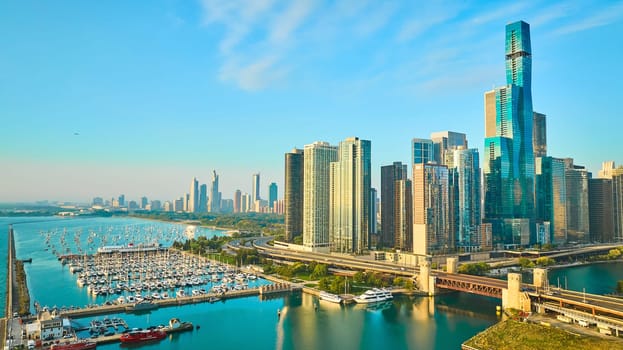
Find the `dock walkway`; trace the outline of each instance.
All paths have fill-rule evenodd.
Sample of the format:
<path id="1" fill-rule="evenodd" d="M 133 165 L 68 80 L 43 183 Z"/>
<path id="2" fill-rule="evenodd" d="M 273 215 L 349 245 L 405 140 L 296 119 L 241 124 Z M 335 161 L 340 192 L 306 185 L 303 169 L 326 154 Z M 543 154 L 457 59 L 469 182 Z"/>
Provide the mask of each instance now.
<path id="1" fill-rule="evenodd" d="M 221 294 L 211 293 L 195 296 L 189 296 L 172 298 L 168 299 L 154 300 L 151 302 L 161 307 L 175 306 L 198 303 L 209 302 L 211 298 L 229 299 L 250 296 L 259 295 L 259 288 L 249 288 L 251 289 L 230 291 Z M 60 312 L 60 317 L 77 318 L 81 318 L 107 314 L 127 312 L 126 311 L 125 307 L 132 304 L 117 304 L 115 305 L 107 305 L 89 308 L 70 310 Z"/>

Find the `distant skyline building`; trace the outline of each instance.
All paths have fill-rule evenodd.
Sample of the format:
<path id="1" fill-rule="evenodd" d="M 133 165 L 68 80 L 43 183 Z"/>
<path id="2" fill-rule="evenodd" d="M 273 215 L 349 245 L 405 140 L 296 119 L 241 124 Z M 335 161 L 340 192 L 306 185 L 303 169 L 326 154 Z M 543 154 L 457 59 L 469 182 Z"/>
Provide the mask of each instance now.
<path id="1" fill-rule="evenodd" d="M 118 206 L 120 207 L 122 207 L 126 206 L 125 196 L 126 195 L 122 194 L 118 196 Z"/>
<path id="2" fill-rule="evenodd" d="M 352 137 L 340 142 L 337 154 L 337 160 L 330 164 L 330 201 L 329 232 L 330 250 L 336 252 L 361 254 L 365 250 L 369 249 L 370 237 L 369 223 L 370 224 L 371 161 L 371 142 L 367 140 L 362 140 L 356 137 Z"/>
<path id="3" fill-rule="evenodd" d="M 141 197 L 140 203 L 140 207 L 141 209 L 145 209 L 147 207 L 148 203 L 148 198 L 146 196 L 142 196 L 144 197 Z"/>
<path id="4" fill-rule="evenodd" d="M 526 22 L 520 21 L 507 24 L 505 49 L 507 85 L 485 93 L 485 164 L 484 168 L 485 188 L 485 219 L 492 224 L 494 243 L 517 244 L 517 237 L 521 237 L 520 242 L 535 242 L 535 165 L 533 149 L 533 114 L 531 90 L 531 79 L 532 65 L 530 35 L 530 28 Z"/>
<path id="5" fill-rule="evenodd" d="M 396 182 L 408 178 L 407 165 L 400 162 L 395 162 L 391 165 L 381 166 L 381 231 L 379 239 L 379 246 L 385 248 L 393 248 L 396 243 L 396 219 L 401 219 L 400 214 L 396 212 Z M 400 197 L 404 197 L 403 193 Z M 410 217 L 413 214 L 409 213 Z"/>
<path id="6" fill-rule="evenodd" d="M 304 194 L 303 199 L 304 203 L 303 208 L 303 245 L 311 250 L 328 250 L 329 246 L 329 218 L 330 214 L 329 210 L 330 204 L 330 164 L 337 160 L 337 147 L 333 146 L 326 142 L 315 142 L 304 147 Z"/>
<path id="7" fill-rule="evenodd" d="M 543 157 L 547 156 L 547 142 L 546 115 L 538 112 L 533 112 L 533 143 L 534 157 Z"/>
<path id="8" fill-rule="evenodd" d="M 259 200 L 261 199 L 260 190 L 260 173 L 255 173 L 257 174 L 253 174 L 252 189 L 252 194 L 251 192 L 252 200 L 253 201 Z"/>
<path id="9" fill-rule="evenodd" d="M 233 203 L 233 211 L 234 213 L 238 213 L 242 212 L 242 194 L 240 190 L 238 189 L 237 189 L 234 194 Z"/>
<path id="10" fill-rule="evenodd" d="M 278 199 L 278 187 L 276 183 L 272 182 L 269 186 L 269 198 L 268 205 L 270 209 L 271 212 L 273 212 L 275 204 Z"/>
<path id="11" fill-rule="evenodd" d="M 221 208 L 221 194 L 219 191 L 219 175 L 213 169 L 210 191 L 210 195 L 208 201 L 208 212 L 215 213 L 219 213 Z"/>
<path id="12" fill-rule="evenodd" d="M 198 212 L 199 202 L 199 190 L 198 181 L 195 177 L 191 182 L 190 190 L 189 194 L 187 211 L 193 213 Z"/>
<path id="13" fill-rule="evenodd" d="M 285 228 L 285 237 L 286 241 L 291 242 L 295 237 L 303 234 L 303 214 L 304 192 L 304 150 L 294 148 L 291 152 L 285 154 L 285 188 L 284 192 Z"/>
<path id="14" fill-rule="evenodd" d="M 207 191 L 207 185 L 205 184 L 201 184 L 199 192 L 199 206 L 198 211 L 202 213 L 203 213 L 207 212 L 207 198 L 208 200 Z"/>

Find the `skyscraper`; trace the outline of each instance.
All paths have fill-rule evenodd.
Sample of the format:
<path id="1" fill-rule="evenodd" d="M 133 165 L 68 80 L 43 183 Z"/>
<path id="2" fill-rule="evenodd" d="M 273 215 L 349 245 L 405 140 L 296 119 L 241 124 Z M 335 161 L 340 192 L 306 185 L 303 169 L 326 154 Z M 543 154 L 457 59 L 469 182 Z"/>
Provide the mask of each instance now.
<path id="1" fill-rule="evenodd" d="M 213 171 L 210 192 L 210 196 L 208 202 L 208 211 L 212 213 L 216 213 L 220 212 L 221 206 L 221 194 L 219 191 L 219 177 L 214 169 Z"/>
<path id="2" fill-rule="evenodd" d="M 395 162 L 391 165 L 383 166 L 381 168 L 381 232 L 379 242 L 380 247 L 395 247 L 395 235 L 396 215 L 400 213 L 395 212 L 396 194 L 396 181 L 407 179 L 407 165 L 400 162 Z"/>
<path id="3" fill-rule="evenodd" d="M 260 191 L 260 175 L 261 174 L 257 173 L 253 175 L 252 188 L 252 192 L 251 194 L 253 203 L 257 200 L 261 200 Z"/>
<path id="4" fill-rule="evenodd" d="M 420 255 L 428 255 L 436 251 L 444 251 L 449 248 L 450 238 L 450 210 L 448 198 L 448 169 L 445 165 L 431 164 L 433 163 L 423 164 L 413 164 L 413 253 Z"/>
<path id="5" fill-rule="evenodd" d="M 452 201 L 451 206 L 454 217 L 452 221 L 454 242 L 456 246 L 464 248 L 466 250 L 471 250 L 478 246 L 480 241 L 481 207 L 481 174 L 479 158 L 479 154 L 477 149 L 466 149 L 459 147 L 451 151 L 452 157 L 446 161 L 454 185 L 451 188 L 453 192 L 450 197 Z"/>
<path id="6" fill-rule="evenodd" d="M 199 189 L 198 182 L 196 178 L 192 179 L 190 189 L 187 207 L 187 211 L 190 212 L 197 212 L 199 207 Z"/>
<path id="7" fill-rule="evenodd" d="M 303 150 L 294 148 L 291 152 L 285 154 L 285 190 L 284 194 L 285 204 L 285 237 L 287 241 L 291 242 L 295 237 L 303 234 L 303 214 L 304 192 L 304 154 Z"/>
<path id="8" fill-rule="evenodd" d="M 330 164 L 330 212 L 329 237 L 331 250 L 344 253 L 361 253 L 369 248 L 370 199 L 371 177 L 371 143 L 367 140 L 352 137 L 340 142 L 338 150 L 338 160 Z"/>
<path id="9" fill-rule="evenodd" d="M 378 200 L 377 192 L 376 188 L 371 188 L 370 191 L 370 209 L 369 222 L 368 226 L 370 235 L 376 235 L 377 233 L 377 198 Z M 371 241 L 370 244 L 372 243 Z"/>
<path id="10" fill-rule="evenodd" d="M 274 206 L 278 196 L 278 189 L 277 184 L 273 182 L 269 186 L 269 207 L 271 212 L 274 212 Z"/>
<path id="11" fill-rule="evenodd" d="M 547 156 L 547 148 L 546 125 L 546 115 L 534 111 L 533 116 L 533 143 L 534 157 L 543 157 Z"/>
<path id="12" fill-rule="evenodd" d="M 236 190 L 234 194 L 233 203 L 233 211 L 234 213 L 238 213 L 242 212 L 242 194 L 240 190 Z"/>
<path id="13" fill-rule="evenodd" d="M 206 184 L 202 184 L 200 185 L 199 194 L 199 206 L 198 211 L 202 213 L 203 213 L 207 212 L 207 202 L 208 198 L 207 191 L 207 186 Z"/>
<path id="14" fill-rule="evenodd" d="M 572 158 L 565 158 L 565 175 L 567 202 L 566 206 L 567 212 L 567 238 L 569 242 L 590 243 L 589 230 L 590 219 L 589 206 L 589 180 L 591 175 L 583 166 L 575 165 Z"/>
<path id="15" fill-rule="evenodd" d="M 394 216 L 392 219 L 394 227 L 393 237 L 394 239 L 393 246 L 394 248 L 406 251 L 413 251 L 413 195 L 412 181 L 406 178 L 407 176 L 405 171 L 405 177 L 398 180 L 394 181 L 394 199 L 393 210 Z"/>
<path id="16" fill-rule="evenodd" d="M 443 131 L 431 133 L 431 140 L 433 143 L 433 149 L 434 153 L 433 158 L 438 164 L 444 165 L 448 165 L 446 158 L 446 153 L 454 150 L 460 148 L 465 150 L 468 146 L 466 135 L 463 133 L 454 132 L 450 131 Z"/>
<path id="17" fill-rule="evenodd" d="M 522 21 L 506 25 L 506 75 L 507 85 L 485 93 L 485 150 L 487 154 L 485 161 L 485 217 L 488 222 L 492 223 L 494 242 L 510 244 L 517 241 L 512 237 L 521 236 L 523 242 L 535 241 L 535 217 L 534 208 L 535 172 L 533 148 L 533 115 L 531 91 L 531 49 L 529 25 Z M 495 120 L 495 136 L 493 132 L 493 120 Z M 528 230 L 520 232 L 516 230 Z"/>
<path id="18" fill-rule="evenodd" d="M 303 245 L 313 250 L 324 250 L 328 251 L 329 245 L 329 215 L 330 199 L 330 164 L 337 159 L 337 147 L 331 145 L 325 142 L 315 142 L 304 147 L 304 174 L 303 217 Z"/>
<path id="19" fill-rule="evenodd" d="M 536 166 L 536 179 L 537 195 L 536 202 L 537 206 L 536 217 L 540 222 L 549 222 L 550 233 L 549 234 L 549 242 L 556 244 L 565 244 L 567 240 L 567 189 L 565 173 L 565 163 L 563 159 L 548 157 L 538 157 L 535 162 Z"/>
<path id="20" fill-rule="evenodd" d="M 612 180 L 604 178 L 589 179 L 589 202 L 590 230 L 591 240 L 597 242 L 606 243 L 614 241 L 614 221 Z"/>
<path id="21" fill-rule="evenodd" d="M 435 161 L 434 152 L 433 141 L 429 139 L 414 138 L 411 143 L 412 147 L 412 164 L 428 163 L 429 162 Z"/>
<path id="22" fill-rule="evenodd" d="M 615 167 L 614 161 L 607 161 L 602 164 L 602 169 L 599 173 L 599 177 L 610 179 L 612 192 L 611 191 L 612 202 L 611 200 L 613 221 L 612 222 L 612 231 L 613 235 L 612 240 L 618 242 L 623 241 L 623 166 Z"/>

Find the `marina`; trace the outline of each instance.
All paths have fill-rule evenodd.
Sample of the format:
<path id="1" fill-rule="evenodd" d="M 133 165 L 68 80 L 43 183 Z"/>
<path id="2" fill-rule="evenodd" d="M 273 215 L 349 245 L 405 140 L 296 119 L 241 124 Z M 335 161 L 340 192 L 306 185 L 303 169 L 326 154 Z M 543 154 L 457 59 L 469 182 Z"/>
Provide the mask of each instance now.
<path id="1" fill-rule="evenodd" d="M 353 337 L 361 339 L 362 349 L 392 346 L 400 346 L 396 339 L 418 339 L 418 349 L 457 348 L 461 341 L 496 322 L 496 314 L 478 311 L 488 309 L 495 310 L 495 301 L 468 295 L 453 295 L 438 297 L 434 299 L 397 296 L 387 303 L 361 307 L 319 301 L 317 294 L 280 292 L 266 294 L 265 298 L 259 298 L 259 286 L 283 281 L 257 273 L 255 279 L 248 280 L 249 288 L 245 290 L 228 290 L 225 294 L 211 293 L 212 286 L 221 284 L 222 280 L 199 285 L 160 291 L 142 289 L 141 295 L 168 293 L 169 299 L 151 299 L 159 308 L 140 312 L 126 312 L 127 297 L 137 294 L 124 290 L 119 294 L 94 294 L 87 291 L 88 283 L 80 287 L 77 281 L 80 273 L 87 273 L 88 269 L 69 271 L 73 259 L 76 264 L 85 262 L 84 255 L 96 255 L 100 232 L 123 238 L 113 242 L 112 238 L 103 239 L 106 246 L 126 246 L 130 243 L 159 244 L 166 248 L 174 241 L 166 236 L 168 232 L 178 235 L 186 231 L 183 225 L 179 225 L 124 218 L 100 218 L 72 220 L 52 218 L 50 221 L 16 225 L 16 257 L 33 257 L 32 264 L 25 265 L 30 295 L 41 307 L 70 318 L 77 328 L 86 328 L 94 318 L 122 318 L 130 328 L 147 329 L 155 325 L 166 325 L 173 316 L 194 324 L 194 331 L 169 333 L 168 338 L 148 346 L 155 349 L 184 348 L 231 348 L 282 349 L 334 347 L 348 349 L 354 345 L 342 335 L 355 330 Z M 479 305 L 470 317 L 435 311 L 439 304 Z M 98 232 L 97 245 L 81 241 L 83 252 L 79 253 L 70 237 L 81 230 L 83 239 L 89 231 Z M 125 328 L 118 326 L 114 336 L 99 335 L 97 349 L 119 349 L 119 341 L 114 339 Z M 50 236 L 49 245 L 59 250 L 61 236 L 66 235 L 65 244 L 71 250 L 63 249 L 66 262 L 64 266 L 48 245 L 40 232 L 57 232 Z M 445 332 L 449 327 L 462 329 L 455 339 L 439 337 L 437 332 Z M 77 338 L 94 340 L 87 329 L 77 332 Z M 232 266 L 235 281 L 238 273 L 250 271 Z M 220 235 L 220 232 L 202 232 L 198 227 L 194 234 Z M 437 330 L 431 333 L 425 329 L 429 324 L 437 324 Z M 110 273 L 110 280 L 100 286 L 117 286 Z M 185 291 L 185 296 L 171 297 L 181 289 Z M 125 239 L 125 231 L 131 232 L 135 236 Z M 143 273 L 143 277 L 132 283 L 147 282 Z M 235 336 L 245 328 L 245 337 Z M 123 296 L 125 304 L 117 301 Z M 207 294 L 199 294 L 202 287 Z M 299 330 L 308 329 L 304 334 Z M 211 264 L 219 261 L 206 261 Z M 140 227 L 148 228 L 143 232 Z"/>

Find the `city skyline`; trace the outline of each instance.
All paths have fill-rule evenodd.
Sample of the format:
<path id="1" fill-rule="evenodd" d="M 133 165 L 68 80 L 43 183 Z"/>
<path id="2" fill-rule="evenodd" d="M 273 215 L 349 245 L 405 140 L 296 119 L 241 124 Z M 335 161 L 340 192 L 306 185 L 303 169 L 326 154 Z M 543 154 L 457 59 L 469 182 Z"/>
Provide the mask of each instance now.
<path id="1" fill-rule="evenodd" d="M 532 90 L 534 110 L 547 115 L 547 154 L 559 158 L 571 157 L 595 175 L 603 161 L 623 162 L 615 134 L 623 125 L 616 110 L 617 91 L 623 91 L 623 72 L 614 68 L 622 58 L 621 48 L 612 46 L 615 34 L 622 31 L 623 3 L 585 3 L 579 4 L 532 2 L 476 8 L 476 4 L 424 5 L 413 8 L 400 3 L 378 5 L 350 3 L 331 5 L 314 1 L 293 3 L 257 2 L 255 7 L 233 4 L 228 8 L 211 1 L 184 4 L 160 3 L 152 6 L 133 4 L 121 11 L 116 5 L 8 3 L 0 4 L 0 28 L 11 35 L 0 37 L 0 44 L 9 49 L 1 62 L 4 79 L 12 83 L 0 86 L 3 128 L 0 132 L 0 161 L 8 167 L 0 176 L 0 201 L 31 201 L 43 199 L 90 202 L 94 196 L 111 197 L 122 193 L 135 201 L 143 196 L 163 200 L 177 199 L 194 176 L 207 183 L 213 168 L 218 170 L 223 198 L 232 198 L 236 188 L 251 194 L 250 175 L 261 172 L 264 185 L 273 182 L 283 188 L 283 152 L 321 140 L 334 144 L 353 135 L 372 141 L 372 187 L 380 189 L 380 167 L 398 161 L 410 164 L 410 141 L 444 129 L 465 133 L 473 146 L 482 151 L 484 137 L 482 92 L 504 84 L 504 37 L 502 29 L 508 23 L 521 19 L 531 24 L 534 57 Z"/>

